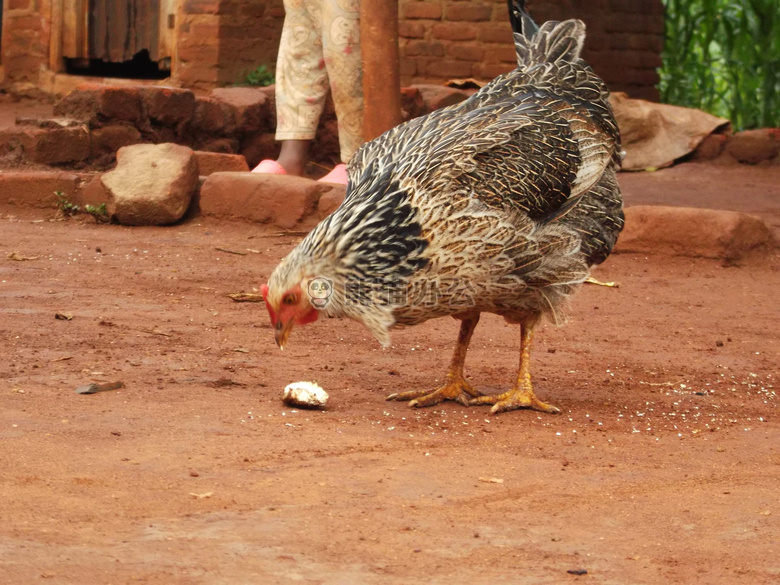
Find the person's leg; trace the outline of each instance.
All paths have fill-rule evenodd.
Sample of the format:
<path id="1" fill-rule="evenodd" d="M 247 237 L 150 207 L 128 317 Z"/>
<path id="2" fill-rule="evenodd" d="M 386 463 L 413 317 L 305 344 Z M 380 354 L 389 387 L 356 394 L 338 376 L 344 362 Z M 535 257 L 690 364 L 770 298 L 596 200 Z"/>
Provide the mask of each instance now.
<path id="1" fill-rule="evenodd" d="M 346 164 L 363 142 L 363 105 L 362 68 L 360 47 L 359 0 L 323 0 L 322 34 L 323 54 L 338 123 L 341 160 Z"/>
<path id="2" fill-rule="evenodd" d="M 284 168 L 287 174 L 302 176 L 309 157 L 310 139 L 290 139 L 281 141 L 281 146 L 280 153 L 276 161 L 281 166 Z"/>
<path id="3" fill-rule="evenodd" d="M 286 14 L 280 41 L 276 72 L 276 100 L 277 122 L 276 139 L 281 142 L 281 152 L 276 162 L 287 174 L 302 175 L 307 161 L 310 144 L 315 135 L 323 109 L 328 90 L 328 80 L 323 57 L 321 35 L 322 19 L 321 0 L 284 0 Z M 262 161 L 256 170 L 263 172 L 274 172 L 267 161 Z"/>

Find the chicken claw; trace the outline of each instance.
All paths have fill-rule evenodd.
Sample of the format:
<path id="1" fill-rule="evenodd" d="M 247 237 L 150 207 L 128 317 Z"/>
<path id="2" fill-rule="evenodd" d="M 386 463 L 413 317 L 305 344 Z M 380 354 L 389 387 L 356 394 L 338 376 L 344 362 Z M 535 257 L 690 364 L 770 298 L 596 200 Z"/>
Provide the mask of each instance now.
<path id="1" fill-rule="evenodd" d="M 524 408 L 535 410 L 552 414 L 557 414 L 561 412 L 559 408 L 541 401 L 536 397 L 532 389 L 528 388 L 514 389 L 498 395 L 488 396 L 480 396 L 469 401 L 469 405 L 477 405 L 492 404 L 491 413 L 496 414 L 502 412 Z"/>
<path id="2" fill-rule="evenodd" d="M 469 382 L 459 376 L 448 376 L 448 382 L 444 385 L 432 391 L 427 390 L 411 391 L 399 393 L 394 393 L 388 396 L 385 400 L 410 401 L 408 406 L 416 408 L 432 406 L 446 400 L 453 400 L 465 406 L 469 405 L 470 400 L 482 397 L 481 393 L 473 388 Z"/>
<path id="3" fill-rule="evenodd" d="M 562 412 L 558 408 L 539 400 L 535 395 L 531 381 L 530 366 L 530 357 L 533 334 L 533 327 L 521 324 L 521 339 L 520 364 L 516 383 L 512 389 L 499 395 L 483 396 L 475 398 L 469 401 L 469 405 L 477 405 L 492 404 L 491 413 L 495 414 L 517 409 L 527 408 L 552 414 L 556 414 Z"/>

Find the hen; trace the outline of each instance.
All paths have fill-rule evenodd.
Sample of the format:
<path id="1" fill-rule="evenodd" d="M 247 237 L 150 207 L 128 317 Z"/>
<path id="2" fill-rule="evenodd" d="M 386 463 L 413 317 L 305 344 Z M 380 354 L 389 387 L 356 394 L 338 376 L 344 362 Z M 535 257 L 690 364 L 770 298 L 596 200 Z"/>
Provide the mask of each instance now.
<path id="1" fill-rule="evenodd" d="M 448 398 L 467 405 L 491 404 L 493 413 L 521 407 L 554 413 L 559 409 L 537 399 L 532 386 L 529 363 L 533 329 L 544 315 L 558 323 L 567 300 L 588 276 L 590 266 L 606 260 L 623 225 L 622 201 L 615 176 L 619 164 L 620 138 L 604 83 L 580 57 L 586 29 L 582 21 L 547 22 L 538 28 L 527 13 L 524 1 L 508 0 L 519 68 L 495 79 L 466 101 L 402 124 L 363 146 L 349 163 L 349 185 L 343 205 L 317 226 L 276 268 L 262 289 L 279 347 L 284 347 L 293 326 L 315 321 L 320 311 L 362 322 L 384 346 L 390 343 L 389 330 L 448 315 L 461 321 L 457 344 L 443 387 L 392 394 L 388 399 L 409 400 L 411 406 L 430 406 Z M 469 342 L 482 312 L 495 313 L 520 326 L 520 364 L 517 380 L 509 392 L 483 396 L 464 378 L 463 367 Z"/>

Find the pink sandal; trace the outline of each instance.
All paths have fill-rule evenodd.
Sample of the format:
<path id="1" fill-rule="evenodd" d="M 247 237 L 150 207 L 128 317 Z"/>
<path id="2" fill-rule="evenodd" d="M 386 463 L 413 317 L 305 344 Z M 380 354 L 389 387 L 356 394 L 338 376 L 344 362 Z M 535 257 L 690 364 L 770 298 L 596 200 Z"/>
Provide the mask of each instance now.
<path id="1" fill-rule="evenodd" d="M 321 182 L 335 183 L 338 184 L 347 185 L 348 181 L 348 176 L 347 169 L 345 164 L 342 163 L 335 166 L 328 174 L 318 180 Z"/>
<path id="2" fill-rule="evenodd" d="M 287 174 L 286 170 L 280 164 L 274 160 L 268 159 L 264 159 L 250 172 L 257 173 L 283 175 Z"/>

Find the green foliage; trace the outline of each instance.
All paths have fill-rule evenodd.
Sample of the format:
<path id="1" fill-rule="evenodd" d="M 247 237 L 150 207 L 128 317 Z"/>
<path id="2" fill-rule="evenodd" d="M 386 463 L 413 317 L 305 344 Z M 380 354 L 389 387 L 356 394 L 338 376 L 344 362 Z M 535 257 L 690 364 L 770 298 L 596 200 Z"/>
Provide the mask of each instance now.
<path id="1" fill-rule="evenodd" d="M 90 215 L 99 223 L 106 223 L 110 220 L 105 202 L 97 206 L 89 204 L 85 205 L 83 210 L 77 205 L 71 202 L 63 192 L 59 191 L 54 192 L 57 198 L 57 208 L 64 216 L 69 217 L 74 216 L 82 212 Z"/>
<path id="2" fill-rule="evenodd" d="M 244 81 L 241 85 L 245 85 L 259 87 L 269 86 L 275 83 L 275 77 L 274 72 L 269 69 L 266 65 L 260 65 L 260 66 L 244 74 Z"/>
<path id="3" fill-rule="evenodd" d="M 666 34 L 660 88 L 662 102 L 697 108 L 731 120 L 737 129 L 780 126 L 780 3 L 776 0 L 663 0 L 666 8 Z"/>
<path id="4" fill-rule="evenodd" d="M 85 205 L 84 212 L 88 214 L 93 216 L 98 223 L 105 223 L 109 221 L 109 218 L 106 206 L 106 203 L 101 203 L 98 207 L 90 204 Z"/>
<path id="5" fill-rule="evenodd" d="M 74 203 L 70 202 L 66 195 L 60 191 L 55 191 L 54 193 L 58 200 L 57 205 L 58 210 L 65 216 L 72 216 L 80 212 L 80 207 Z"/>

